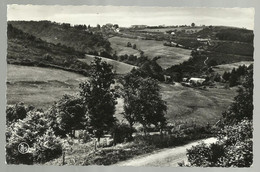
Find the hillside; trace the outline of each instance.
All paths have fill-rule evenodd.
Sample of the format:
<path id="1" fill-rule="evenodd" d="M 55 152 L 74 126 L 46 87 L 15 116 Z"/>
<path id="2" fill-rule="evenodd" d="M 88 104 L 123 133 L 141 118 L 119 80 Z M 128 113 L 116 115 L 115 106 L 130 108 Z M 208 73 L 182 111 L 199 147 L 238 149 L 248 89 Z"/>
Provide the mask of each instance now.
<path id="1" fill-rule="evenodd" d="M 79 91 L 79 83 L 88 79 L 82 75 L 57 69 L 46 68 L 29 66 L 13 65 L 7 64 L 7 95 L 6 93 L 7 100 L 7 104 L 13 104 L 23 102 L 27 105 L 32 105 L 38 108 L 48 109 L 53 103 L 61 98 L 65 94 L 75 94 L 78 89 Z"/>
<path id="2" fill-rule="evenodd" d="M 110 59 L 102 57 L 99 57 L 104 61 L 105 61 L 109 64 L 113 66 L 113 70 L 118 74 L 125 74 L 129 72 L 134 68 L 138 68 L 138 67 L 131 65 L 125 63 Z M 89 65 L 90 65 L 92 61 L 93 61 L 95 56 L 94 55 L 90 55 L 86 54 L 84 58 L 78 60 L 80 60 L 80 61 L 85 63 Z"/>
<path id="3" fill-rule="evenodd" d="M 24 32 L 14 27 L 10 24 L 8 24 L 8 33 L 7 31 L 8 38 L 7 61 L 7 63 L 12 64 L 16 64 L 30 66 L 36 66 L 49 67 L 58 68 L 83 74 L 87 76 L 88 65 L 78 60 L 80 58 L 84 58 L 84 53 L 77 51 L 72 48 L 60 45 L 56 45 L 51 43 L 48 43 L 39 38 Z"/>
<path id="4" fill-rule="evenodd" d="M 117 55 L 123 55 L 127 54 L 130 55 L 135 55 L 140 56 L 140 53 L 137 51 L 140 50 L 144 52 L 144 55 L 148 56 L 148 58 L 152 59 L 157 56 L 158 56 L 162 57 L 156 62 L 163 68 L 167 68 L 171 66 L 172 65 L 178 64 L 184 61 L 189 59 L 191 51 L 192 50 L 182 49 L 182 48 L 163 46 L 164 42 L 162 41 L 151 40 L 135 39 L 116 36 L 109 39 L 111 43 L 112 48 L 117 52 Z M 132 44 L 136 44 L 137 49 L 130 48 L 126 46 L 129 41 Z"/>
<path id="5" fill-rule="evenodd" d="M 78 27 L 74 27 L 69 24 L 64 23 L 60 24 L 55 22 L 45 21 L 9 21 L 8 23 L 21 30 L 45 41 L 50 43 L 57 44 L 66 45 L 64 46 L 72 47 L 76 50 L 83 52 L 96 51 L 100 52 L 101 51 L 105 51 L 109 52 L 111 50 L 110 43 L 106 40 L 104 38 L 100 32 L 93 32 L 86 29 L 86 26 Z"/>

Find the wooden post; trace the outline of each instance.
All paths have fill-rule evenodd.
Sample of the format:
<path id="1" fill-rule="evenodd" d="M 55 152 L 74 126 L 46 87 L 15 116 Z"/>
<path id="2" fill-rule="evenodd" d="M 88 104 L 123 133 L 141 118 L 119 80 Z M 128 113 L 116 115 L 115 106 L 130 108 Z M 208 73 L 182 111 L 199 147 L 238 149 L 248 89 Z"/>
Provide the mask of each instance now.
<path id="1" fill-rule="evenodd" d="M 65 151 L 63 151 L 62 160 L 62 165 L 65 165 Z"/>
<path id="2" fill-rule="evenodd" d="M 94 141 L 94 143 L 95 153 L 97 149 L 97 142 L 95 138 Z"/>

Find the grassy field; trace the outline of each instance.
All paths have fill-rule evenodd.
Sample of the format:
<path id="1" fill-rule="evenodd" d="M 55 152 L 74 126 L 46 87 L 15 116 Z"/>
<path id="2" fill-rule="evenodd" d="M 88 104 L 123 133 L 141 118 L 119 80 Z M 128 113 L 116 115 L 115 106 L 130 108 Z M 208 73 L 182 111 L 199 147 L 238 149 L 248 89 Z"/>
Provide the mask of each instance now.
<path id="1" fill-rule="evenodd" d="M 103 60 L 107 62 L 107 63 L 112 65 L 114 70 L 115 70 L 117 74 L 125 74 L 130 72 L 134 67 L 137 68 L 138 68 L 138 67 L 131 65 L 121 62 L 106 58 L 102 58 L 101 56 L 102 60 Z M 86 63 L 90 65 L 92 61 L 93 61 L 95 56 L 91 55 L 86 55 L 84 59 L 78 59 L 81 61 Z"/>
<path id="2" fill-rule="evenodd" d="M 15 65 L 8 65 L 7 82 L 7 103 L 12 104 L 20 102 L 33 105 L 38 108 L 46 109 L 47 108 L 65 94 L 73 94 L 77 93 L 79 89 L 78 84 L 88 78 L 81 75 L 61 70 L 46 68 L 21 66 Z M 204 125 L 208 122 L 214 123 L 220 118 L 221 114 L 228 106 L 232 102 L 233 98 L 236 94 L 235 88 L 231 89 L 215 88 L 209 88 L 206 90 L 202 90 L 184 87 L 177 83 L 175 85 L 165 84 L 161 84 L 163 98 L 167 103 L 168 108 L 167 117 L 170 122 L 179 124 L 182 123 L 189 123 L 196 122 L 197 124 Z M 123 110 L 123 99 L 119 98 L 116 108 L 116 116 L 120 121 L 124 119 L 120 114 Z"/>
<path id="3" fill-rule="evenodd" d="M 183 49 L 181 48 L 164 46 L 163 43 L 165 42 L 161 41 L 149 40 L 135 39 L 120 37 L 116 36 L 109 39 L 112 48 L 116 51 L 118 55 L 122 55 L 126 54 L 131 55 L 129 54 L 137 55 L 138 51 L 128 47 L 126 47 L 128 41 L 132 44 L 136 44 L 137 48 L 143 51 L 145 55 L 152 59 L 152 58 L 157 56 L 161 56 L 161 59 L 157 60 L 158 64 L 163 68 L 167 68 L 173 65 L 178 64 L 189 59 L 191 51 L 192 50 Z"/>
<path id="4" fill-rule="evenodd" d="M 44 109 L 48 107 L 65 94 L 74 94 L 79 88 L 79 83 L 87 79 L 87 78 L 81 75 L 61 70 L 55 69 L 36 67 L 32 67 L 13 65 L 7 65 L 7 104 L 12 104 L 20 102 L 24 102 L 26 104 L 34 105 L 35 107 Z"/>
<path id="5" fill-rule="evenodd" d="M 23 102 L 27 105 L 32 105 L 38 108 L 48 109 L 53 103 L 59 99 L 65 94 L 76 94 L 79 90 L 79 83 L 84 81 L 88 79 L 88 78 L 81 75 L 70 72 L 65 71 L 56 69 L 36 67 L 25 66 L 13 65 L 7 65 L 7 95 L 6 93 L 7 100 L 7 104 L 14 104 L 19 102 Z M 118 103 L 116 106 L 116 115 L 120 121 L 124 118 L 120 114 L 123 110 L 123 99 L 118 98 Z"/>
<path id="6" fill-rule="evenodd" d="M 214 71 L 218 72 L 219 74 L 224 75 L 222 74 L 226 71 L 230 71 L 234 68 L 237 68 L 242 65 L 248 66 L 254 63 L 253 61 L 240 61 L 242 62 L 232 63 L 228 64 L 218 65 L 214 67 L 213 66 Z"/>
<path id="7" fill-rule="evenodd" d="M 165 84 L 161 84 L 162 92 L 163 99 L 167 102 L 168 111 L 167 116 L 170 122 L 178 124 L 185 124 L 185 123 L 189 124 L 194 123 L 198 125 L 206 125 L 208 121 L 210 123 L 214 123 L 218 121 L 221 116 L 222 112 L 227 109 L 227 107 L 233 102 L 233 98 L 236 94 L 236 88 L 229 89 L 219 88 L 207 88 L 207 90 L 194 89 L 189 87 L 184 87 L 178 83 L 174 85 Z"/>

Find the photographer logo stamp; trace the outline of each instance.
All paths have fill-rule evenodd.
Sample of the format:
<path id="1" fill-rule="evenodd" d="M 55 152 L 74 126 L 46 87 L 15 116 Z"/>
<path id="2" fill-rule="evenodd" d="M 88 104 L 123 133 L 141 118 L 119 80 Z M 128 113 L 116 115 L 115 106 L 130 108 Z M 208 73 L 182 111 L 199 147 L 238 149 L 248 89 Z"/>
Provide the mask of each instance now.
<path id="1" fill-rule="evenodd" d="M 29 145 L 25 142 L 21 142 L 18 146 L 18 150 L 21 154 L 25 154 L 28 153 L 29 147 Z"/>

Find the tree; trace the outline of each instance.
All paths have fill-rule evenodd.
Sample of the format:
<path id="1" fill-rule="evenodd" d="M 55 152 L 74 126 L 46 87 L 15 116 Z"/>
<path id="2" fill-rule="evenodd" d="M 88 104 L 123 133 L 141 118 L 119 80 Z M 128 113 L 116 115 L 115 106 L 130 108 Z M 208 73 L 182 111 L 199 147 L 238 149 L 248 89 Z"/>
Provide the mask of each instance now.
<path id="1" fill-rule="evenodd" d="M 238 76 L 236 71 L 235 68 L 234 68 L 231 73 L 229 79 L 229 86 L 231 87 L 239 85 L 238 84 L 238 82 L 239 76 Z"/>
<path id="2" fill-rule="evenodd" d="M 235 100 L 236 101 L 232 104 L 230 106 L 227 111 L 226 110 L 223 114 L 224 122 L 227 124 L 239 122 L 245 118 L 252 120 L 253 116 L 253 107 L 254 109 L 253 102 L 253 86 L 254 88 L 253 79 L 253 69 L 249 69 L 245 78 L 245 82 L 241 85 L 243 85 L 243 87 L 240 87 L 238 91 L 238 95 L 234 98 Z"/>
<path id="3" fill-rule="evenodd" d="M 222 74 L 222 78 L 226 81 L 230 81 L 229 80 L 231 74 L 230 73 L 225 71 L 223 75 Z"/>
<path id="4" fill-rule="evenodd" d="M 119 28 L 119 25 L 118 24 L 114 24 L 113 26 L 115 29 Z"/>
<path id="5" fill-rule="evenodd" d="M 82 98 L 74 97 L 75 96 L 64 95 L 52 108 L 50 113 L 56 117 L 57 125 L 59 127 L 58 130 L 60 131 L 54 130 L 58 133 L 55 134 L 59 133 L 64 136 L 64 135 L 69 134 L 74 137 L 74 134 L 75 130 L 84 129 L 85 129 L 86 123 L 86 109 L 83 103 L 83 102 Z"/>
<path id="6" fill-rule="evenodd" d="M 18 121 L 20 119 L 24 119 L 26 116 L 28 111 L 32 110 L 34 108 L 32 107 L 27 107 L 22 103 L 20 101 L 20 103 L 13 105 L 8 105 L 6 109 L 6 120 L 7 124 L 10 123 Z"/>
<path id="7" fill-rule="evenodd" d="M 97 29 L 100 30 L 101 27 L 98 23 L 97 25 Z"/>
<path id="8" fill-rule="evenodd" d="M 132 47 L 132 44 L 129 42 L 128 41 L 126 46 L 128 47 Z"/>
<path id="9" fill-rule="evenodd" d="M 195 23 L 192 23 L 191 26 L 194 27 L 195 27 Z"/>
<path id="10" fill-rule="evenodd" d="M 134 123 L 138 122 L 143 125 L 145 133 L 146 134 L 147 129 L 152 123 L 159 128 L 162 129 L 166 123 L 165 114 L 167 110 L 166 102 L 161 99 L 160 90 L 159 86 L 157 81 L 151 78 L 143 78 L 132 73 L 125 76 L 123 84 L 124 88 L 123 94 L 124 102 L 124 115 L 125 119 L 129 122 L 130 126 L 132 127 Z"/>
<path id="11" fill-rule="evenodd" d="M 90 77 L 90 81 L 87 81 L 80 84 L 80 93 L 87 107 L 87 126 L 89 131 L 94 134 L 99 140 L 105 131 L 109 131 L 113 126 L 115 121 L 115 117 L 114 117 L 117 94 L 116 94 L 114 89 L 111 89 L 111 85 L 115 83 L 114 78 L 114 74 L 112 71 L 112 66 L 108 64 L 104 61 L 101 61 L 101 58 L 95 57 L 94 61 L 91 64 Z"/>
<path id="12" fill-rule="evenodd" d="M 137 48 L 135 43 L 134 45 L 133 43 L 132 48 L 135 49 Z"/>

